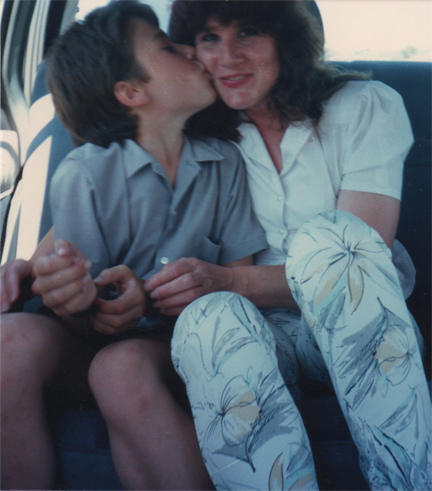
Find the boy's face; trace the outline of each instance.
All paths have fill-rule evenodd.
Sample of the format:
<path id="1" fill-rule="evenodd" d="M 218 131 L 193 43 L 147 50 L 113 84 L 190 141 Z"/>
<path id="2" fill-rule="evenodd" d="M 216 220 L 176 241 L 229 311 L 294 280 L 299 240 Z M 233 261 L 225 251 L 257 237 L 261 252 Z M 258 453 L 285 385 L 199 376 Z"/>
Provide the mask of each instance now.
<path id="1" fill-rule="evenodd" d="M 212 104 L 216 98 L 216 94 L 211 84 L 211 77 L 205 70 L 203 65 L 195 59 L 194 47 L 175 44 L 170 41 L 163 31 L 142 20 L 135 20 L 133 23 L 134 31 L 132 36 L 135 58 L 148 77 L 145 87 L 146 92 L 153 104 L 161 110 L 166 110 L 174 116 L 184 114 L 189 116 Z"/>

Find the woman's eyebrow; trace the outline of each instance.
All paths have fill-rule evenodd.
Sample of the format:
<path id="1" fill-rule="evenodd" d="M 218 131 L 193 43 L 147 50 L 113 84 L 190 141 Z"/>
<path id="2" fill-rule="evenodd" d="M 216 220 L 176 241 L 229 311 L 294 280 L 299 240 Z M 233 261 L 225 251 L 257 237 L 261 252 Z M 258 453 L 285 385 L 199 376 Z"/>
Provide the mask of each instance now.
<path id="1" fill-rule="evenodd" d="M 199 32 L 208 32 L 217 29 L 219 25 L 221 24 L 214 20 L 210 20 L 212 21 L 208 21 L 204 26 Z"/>

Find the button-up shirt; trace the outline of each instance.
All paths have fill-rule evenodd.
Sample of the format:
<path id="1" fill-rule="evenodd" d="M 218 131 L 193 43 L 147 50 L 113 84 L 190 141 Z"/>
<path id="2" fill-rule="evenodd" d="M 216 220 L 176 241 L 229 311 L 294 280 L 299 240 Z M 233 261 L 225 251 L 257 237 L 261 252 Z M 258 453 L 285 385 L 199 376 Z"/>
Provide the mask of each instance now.
<path id="1" fill-rule="evenodd" d="M 132 140 L 125 141 L 123 146 L 115 142 L 106 149 L 90 144 L 77 148 L 61 163 L 52 180 L 50 196 L 56 238 L 64 238 L 74 243 L 93 264 L 92 275 L 97 275 L 104 269 L 119 264 L 126 264 L 140 277 L 147 278 L 167 263 L 182 257 L 195 257 L 215 264 L 226 264 L 255 253 L 267 247 L 264 233 L 253 212 L 242 157 L 233 144 L 212 139 L 202 141 L 185 138 L 174 189 L 171 185 L 160 163 Z"/>
<path id="2" fill-rule="evenodd" d="M 338 91 L 326 102 L 323 115 L 316 129 L 310 120 L 288 126 L 280 145 L 283 163 L 280 175 L 276 170 L 265 144 L 256 127 L 251 123 L 243 123 L 240 128 L 242 136 L 239 146 L 245 159 L 249 184 L 256 214 L 266 232 L 270 248 L 257 254 L 257 264 L 284 264 L 290 243 L 294 234 L 305 221 L 318 213 L 335 209 L 339 193 L 342 189 L 382 194 L 400 199 L 404 161 L 413 141 L 410 123 L 400 95 L 389 87 L 379 82 L 353 81 Z"/>

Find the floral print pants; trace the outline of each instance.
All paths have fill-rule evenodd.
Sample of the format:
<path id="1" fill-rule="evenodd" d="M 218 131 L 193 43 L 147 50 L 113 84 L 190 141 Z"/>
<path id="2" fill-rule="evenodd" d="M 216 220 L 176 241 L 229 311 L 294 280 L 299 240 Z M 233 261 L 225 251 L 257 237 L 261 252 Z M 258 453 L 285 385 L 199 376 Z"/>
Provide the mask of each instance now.
<path id="1" fill-rule="evenodd" d="M 176 325 L 172 345 L 174 365 L 186 385 L 204 461 L 217 490 L 261 490 L 318 489 L 309 441 L 294 400 L 298 395 L 298 374 L 315 381 L 331 381 L 359 452 L 362 470 L 372 490 L 431 490 L 431 403 L 416 337 L 389 251 L 378 234 L 360 220 L 346 212 L 327 212 L 311 219 L 300 228 L 291 245 L 286 265 L 287 280 L 301 311 L 301 317 L 284 327 L 284 317 L 279 310 L 263 312 L 267 318 L 247 300 L 235 294 L 222 292 L 208 295 L 191 304 L 181 315 Z"/>

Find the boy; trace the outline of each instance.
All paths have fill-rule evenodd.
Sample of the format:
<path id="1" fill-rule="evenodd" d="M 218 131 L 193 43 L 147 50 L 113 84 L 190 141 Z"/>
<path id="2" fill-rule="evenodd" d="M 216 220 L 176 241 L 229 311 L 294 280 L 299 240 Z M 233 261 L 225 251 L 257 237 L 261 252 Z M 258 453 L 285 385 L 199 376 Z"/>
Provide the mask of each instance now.
<path id="1" fill-rule="evenodd" d="M 138 296 L 128 296 L 137 317 L 152 313 L 140 278 L 147 278 L 167 263 L 182 257 L 195 257 L 212 263 L 230 266 L 251 264 L 251 255 L 266 247 L 264 236 L 252 213 L 241 160 L 233 146 L 212 139 L 192 140 L 184 137 L 182 130 L 188 118 L 214 102 L 215 94 L 201 64 L 193 60 L 193 49 L 172 44 L 158 27 L 157 19 L 150 8 L 136 2 L 122 0 L 89 14 L 83 23 L 75 23 L 56 44 L 49 63 L 49 84 L 58 113 L 78 147 L 60 165 L 51 185 L 51 203 L 56 235 L 79 247 L 68 255 L 62 249 L 75 247 L 67 243 L 56 242 L 56 254 L 40 260 L 33 270 L 37 278 L 33 290 L 44 294 L 45 304 L 51 304 L 43 284 L 48 271 L 68 275 L 77 263 L 84 266 L 86 291 L 74 299 L 72 311 L 82 311 L 96 303 L 100 310 L 92 318 L 94 327 L 108 335 L 125 330 L 124 322 L 116 328 L 104 321 L 113 312 L 109 308 L 129 293 L 131 283 Z M 109 337 L 86 331 L 91 343 L 90 386 L 108 425 L 113 458 L 123 487 L 132 489 L 163 488 L 203 489 L 210 485 L 199 451 L 192 420 L 171 395 L 172 369 L 169 353 L 170 327 L 143 334 L 128 323 L 124 336 Z M 3 449 L 2 453 L 3 489 L 53 489 L 53 450 L 46 427 L 46 419 L 42 403 L 42 390 L 51 384 L 64 360 L 82 356 L 83 342 L 69 332 L 59 320 L 21 314 L 7 314 L 3 320 L 3 386 Z M 96 282 L 99 287 L 114 282 L 118 287 L 119 299 L 106 301 L 96 298 L 96 289 L 88 274 L 90 265 L 83 257 L 92 262 L 92 275 L 101 277 Z M 139 324 L 143 331 L 166 324 L 167 318 L 147 315 Z M 65 319 L 72 327 L 88 326 L 88 318 Z M 159 465 L 161 453 L 174 471 L 175 477 Z M 151 454 L 140 443 L 153 441 Z M 56 297 L 68 297 L 67 285 Z M 147 419 L 159 422 L 149 427 Z"/>

